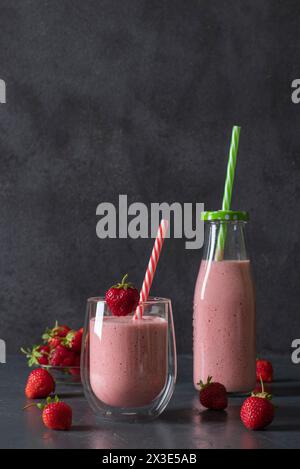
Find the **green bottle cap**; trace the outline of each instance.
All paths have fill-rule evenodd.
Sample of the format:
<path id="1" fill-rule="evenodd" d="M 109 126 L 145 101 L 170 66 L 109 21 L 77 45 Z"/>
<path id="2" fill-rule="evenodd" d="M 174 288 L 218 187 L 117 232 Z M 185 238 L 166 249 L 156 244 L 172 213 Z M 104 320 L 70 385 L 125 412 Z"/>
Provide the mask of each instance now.
<path id="1" fill-rule="evenodd" d="M 207 211 L 201 212 L 201 220 L 206 221 L 243 221 L 247 222 L 249 220 L 249 216 L 248 212 L 244 211 L 219 210 L 217 211 Z"/>

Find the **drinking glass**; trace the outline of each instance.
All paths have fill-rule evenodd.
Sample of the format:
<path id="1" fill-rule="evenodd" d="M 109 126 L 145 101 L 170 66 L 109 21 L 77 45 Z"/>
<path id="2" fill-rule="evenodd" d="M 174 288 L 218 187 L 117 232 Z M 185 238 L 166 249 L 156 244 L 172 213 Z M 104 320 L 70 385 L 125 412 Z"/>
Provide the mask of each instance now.
<path id="1" fill-rule="evenodd" d="M 133 314 L 126 316 L 113 316 L 104 298 L 100 297 L 88 298 L 83 340 L 83 348 L 81 360 L 81 376 L 85 395 L 88 402 L 97 415 L 109 420 L 147 420 L 155 418 L 161 414 L 171 399 L 175 386 L 177 371 L 176 349 L 171 300 L 166 298 L 151 298 L 140 304 L 143 312 L 142 318 L 134 319 Z"/>

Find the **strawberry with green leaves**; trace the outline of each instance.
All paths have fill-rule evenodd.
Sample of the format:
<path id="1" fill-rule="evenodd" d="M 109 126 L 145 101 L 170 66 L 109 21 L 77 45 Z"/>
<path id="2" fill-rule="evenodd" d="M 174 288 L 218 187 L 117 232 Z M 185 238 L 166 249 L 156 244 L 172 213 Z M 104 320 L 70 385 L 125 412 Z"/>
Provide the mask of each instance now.
<path id="1" fill-rule="evenodd" d="M 133 312 L 136 308 L 139 302 L 139 293 L 132 283 L 127 281 L 128 275 L 127 273 L 123 278 L 121 282 L 111 287 L 106 293 L 105 298 L 106 302 L 114 316 L 126 316 Z"/>
<path id="2" fill-rule="evenodd" d="M 200 390 L 199 395 L 200 403 L 205 407 L 209 409 L 218 410 L 222 410 L 226 408 L 228 404 L 227 392 L 225 387 L 223 384 L 216 382 L 212 382 L 212 377 L 209 376 L 206 383 L 204 383 L 201 380 L 199 384 L 200 386 Z"/>
<path id="3" fill-rule="evenodd" d="M 83 328 L 82 328 L 77 331 L 75 330 L 70 330 L 66 336 L 62 340 L 62 345 L 66 346 L 67 347 L 72 351 L 78 353 L 82 352 L 81 351 L 82 340 L 83 332 Z"/>
<path id="4" fill-rule="evenodd" d="M 265 391 L 263 382 L 261 379 L 261 385 L 262 391 L 259 393 L 252 393 L 250 397 L 245 400 L 241 408 L 240 415 L 241 419 L 245 426 L 247 428 L 251 430 L 262 430 L 272 422 L 274 417 L 274 407 L 271 401 L 272 396 Z"/>
<path id="5" fill-rule="evenodd" d="M 42 418 L 44 425 L 48 428 L 52 430 L 58 430 L 65 431 L 70 429 L 72 425 L 72 410 L 70 406 L 64 402 L 59 400 L 58 396 L 55 396 L 54 400 L 48 397 L 45 403 L 30 404 L 23 409 L 36 405 L 42 412 Z"/>
<path id="6" fill-rule="evenodd" d="M 50 350 L 50 347 L 47 345 L 34 345 L 32 349 L 28 348 L 27 349 L 21 348 L 21 352 L 25 354 L 27 359 L 28 359 L 28 366 L 31 367 L 35 365 L 48 365 L 48 358 Z"/>
<path id="7" fill-rule="evenodd" d="M 42 411 L 42 419 L 46 427 L 53 430 L 69 430 L 72 425 L 72 410 L 70 406 L 64 402 L 59 400 L 58 396 L 55 396 L 54 401 L 49 398 L 47 399 L 46 404 L 38 404 L 38 406 Z"/>
<path id="8" fill-rule="evenodd" d="M 46 343 L 52 348 L 54 348 L 61 343 L 62 339 L 67 335 L 70 330 L 69 326 L 63 325 L 58 325 L 58 324 L 57 320 L 53 328 L 47 328 L 45 332 L 42 336 L 43 341 Z"/>

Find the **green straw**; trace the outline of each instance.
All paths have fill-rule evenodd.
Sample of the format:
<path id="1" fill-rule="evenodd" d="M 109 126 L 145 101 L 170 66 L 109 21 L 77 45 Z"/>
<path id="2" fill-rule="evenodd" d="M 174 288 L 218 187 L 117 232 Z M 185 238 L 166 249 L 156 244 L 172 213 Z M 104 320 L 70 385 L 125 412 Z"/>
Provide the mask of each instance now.
<path id="1" fill-rule="evenodd" d="M 238 126 L 233 126 L 232 133 L 229 155 L 224 191 L 222 206 L 222 210 L 230 210 L 233 186 L 239 142 L 240 130 L 242 129 Z M 226 239 L 226 227 L 224 223 L 220 223 L 215 259 L 219 261 L 223 259 L 224 254 L 224 250 Z"/>

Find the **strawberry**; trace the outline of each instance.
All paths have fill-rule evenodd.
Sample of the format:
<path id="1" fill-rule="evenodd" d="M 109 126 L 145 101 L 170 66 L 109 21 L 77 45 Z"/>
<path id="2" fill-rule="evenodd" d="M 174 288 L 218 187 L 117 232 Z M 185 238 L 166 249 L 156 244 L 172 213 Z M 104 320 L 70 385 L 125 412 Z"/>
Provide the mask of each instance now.
<path id="1" fill-rule="evenodd" d="M 200 386 L 200 391 L 199 395 L 200 403 L 205 407 L 209 409 L 218 410 L 222 410 L 226 408 L 228 404 L 227 393 L 225 386 L 223 384 L 216 382 L 212 382 L 212 377 L 208 377 L 207 381 L 208 382 L 204 384 L 201 380 L 199 384 Z"/>
<path id="2" fill-rule="evenodd" d="M 262 381 L 269 383 L 273 381 L 273 367 L 271 362 L 267 360 L 263 359 L 257 359 L 256 362 L 256 379 L 259 383 L 261 376 Z"/>
<path id="3" fill-rule="evenodd" d="M 27 382 L 25 390 L 25 394 L 27 398 L 31 399 L 42 398 L 49 396 L 55 389 L 55 383 L 53 378 L 50 373 L 46 369 L 39 368 L 32 371 L 29 376 Z"/>
<path id="4" fill-rule="evenodd" d="M 63 338 L 61 337 L 52 337 L 54 338 L 49 338 L 48 340 L 48 344 L 51 349 L 54 349 L 55 348 L 62 343 Z"/>
<path id="5" fill-rule="evenodd" d="M 240 412 L 240 416 L 242 421 L 246 427 L 251 430 L 260 430 L 264 428 L 271 423 L 274 417 L 274 407 L 270 401 L 272 396 L 264 391 L 263 381 L 261 379 L 262 392 L 258 393 L 254 393 L 244 401 Z"/>
<path id="6" fill-rule="evenodd" d="M 82 328 L 77 331 L 73 330 L 69 331 L 65 338 L 62 340 L 62 344 L 69 348 L 74 352 L 79 353 L 80 353 L 81 349 L 82 338 L 83 332 L 83 328 Z"/>
<path id="7" fill-rule="evenodd" d="M 42 335 L 42 339 L 52 347 L 56 347 L 60 342 L 60 338 L 61 338 L 65 337 L 70 330 L 69 326 L 63 325 L 58 325 L 58 322 L 56 321 L 54 326 L 51 330 L 51 328 L 47 328 L 44 334 Z"/>
<path id="8" fill-rule="evenodd" d="M 113 286 L 106 292 L 105 298 L 108 305 L 111 311 L 114 316 L 125 316 L 133 312 L 136 308 L 139 302 L 139 293 L 132 283 L 126 281 L 129 274 L 126 274 L 123 278 L 121 283 Z"/>
<path id="9" fill-rule="evenodd" d="M 79 376 L 80 374 L 80 356 L 81 355 L 77 354 L 74 361 L 73 366 L 77 368 L 70 368 L 69 373 L 74 376 Z"/>
<path id="10" fill-rule="evenodd" d="M 71 407 L 67 404 L 59 400 L 58 396 L 55 396 L 54 400 L 48 397 L 45 404 L 40 403 L 36 404 L 30 404 L 23 409 L 36 405 L 42 412 L 42 419 L 45 426 L 50 429 L 55 430 L 70 430 L 72 423 L 72 411 Z"/>
<path id="11" fill-rule="evenodd" d="M 73 365 L 74 365 L 75 358 L 76 356 L 74 352 L 62 345 L 58 345 L 55 349 L 52 349 L 49 355 L 49 364 L 52 366 L 60 366 L 67 367 Z"/>
<path id="12" fill-rule="evenodd" d="M 21 348 L 21 352 L 25 354 L 28 359 L 28 366 L 30 367 L 34 365 L 47 365 L 48 363 L 48 356 L 50 351 L 50 347 L 47 345 L 34 345 L 32 349 L 26 348 L 28 349 Z"/>
<path id="13" fill-rule="evenodd" d="M 59 400 L 59 399 L 56 395 L 53 401 L 49 397 L 44 406 L 40 405 L 38 406 L 43 409 L 42 418 L 45 426 L 50 429 L 57 430 L 70 430 L 72 423 L 72 411 L 71 407 L 67 404 Z"/>

